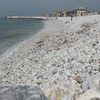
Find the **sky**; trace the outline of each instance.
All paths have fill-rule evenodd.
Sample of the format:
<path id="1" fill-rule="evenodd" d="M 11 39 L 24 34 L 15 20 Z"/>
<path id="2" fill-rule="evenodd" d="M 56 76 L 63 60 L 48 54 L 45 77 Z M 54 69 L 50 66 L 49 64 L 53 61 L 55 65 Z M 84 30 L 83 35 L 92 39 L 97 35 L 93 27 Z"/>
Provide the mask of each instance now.
<path id="1" fill-rule="evenodd" d="M 0 16 L 15 15 L 33 15 L 35 16 L 50 12 L 54 10 L 64 10 L 68 11 L 69 10 L 77 9 L 77 7 L 81 6 L 88 7 L 89 10 L 96 11 L 100 11 L 100 0 L 0 0 Z"/>

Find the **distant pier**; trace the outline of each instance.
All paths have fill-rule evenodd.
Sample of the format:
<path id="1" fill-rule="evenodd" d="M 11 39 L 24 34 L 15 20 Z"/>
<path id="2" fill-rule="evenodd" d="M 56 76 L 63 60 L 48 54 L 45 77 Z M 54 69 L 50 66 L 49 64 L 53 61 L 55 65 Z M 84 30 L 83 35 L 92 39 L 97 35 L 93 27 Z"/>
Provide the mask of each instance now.
<path id="1" fill-rule="evenodd" d="M 49 17 L 37 16 L 7 16 L 4 18 L 11 19 L 44 19 L 42 20 L 52 19 Z"/>

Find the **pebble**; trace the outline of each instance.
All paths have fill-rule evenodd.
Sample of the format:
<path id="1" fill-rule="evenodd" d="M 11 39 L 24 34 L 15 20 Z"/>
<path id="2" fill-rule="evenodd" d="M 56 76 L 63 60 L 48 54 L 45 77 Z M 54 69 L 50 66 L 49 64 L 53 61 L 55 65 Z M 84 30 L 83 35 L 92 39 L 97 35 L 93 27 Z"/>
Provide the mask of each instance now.
<path id="1" fill-rule="evenodd" d="M 78 76 L 74 79 L 78 82 L 76 83 L 82 83 L 83 81 L 81 77 L 79 76 Z"/>
<path id="2" fill-rule="evenodd" d="M 76 98 L 76 100 L 92 100 L 93 98 L 99 98 L 96 100 L 100 99 L 100 93 L 96 91 L 92 90 L 87 90 L 86 92 L 78 96 L 80 97 Z M 94 99 L 94 100 L 95 100 L 96 99 Z"/>

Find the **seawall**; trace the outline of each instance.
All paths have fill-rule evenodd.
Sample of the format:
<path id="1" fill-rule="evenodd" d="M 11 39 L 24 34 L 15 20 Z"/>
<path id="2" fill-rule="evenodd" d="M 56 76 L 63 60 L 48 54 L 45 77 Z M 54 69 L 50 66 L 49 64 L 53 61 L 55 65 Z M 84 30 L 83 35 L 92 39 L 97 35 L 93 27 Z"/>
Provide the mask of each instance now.
<path id="1" fill-rule="evenodd" d="M 49 17 L 37 16 L 7 16 L 4 18 L 11 19 L 41 19 L 45 20 L 52 19 L 56 19 L 54 18 Z"/>

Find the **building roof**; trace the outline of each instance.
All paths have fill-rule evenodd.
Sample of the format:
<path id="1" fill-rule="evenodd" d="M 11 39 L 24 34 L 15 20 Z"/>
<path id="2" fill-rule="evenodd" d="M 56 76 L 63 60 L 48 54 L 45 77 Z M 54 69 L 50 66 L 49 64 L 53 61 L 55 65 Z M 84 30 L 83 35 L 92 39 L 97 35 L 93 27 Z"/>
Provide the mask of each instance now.
<path id="1" fill-rule="evenodd" d="M 78 10 L 83 10 L 81 11 L 85 10 L 86 12 L 87 8 L 83 7 L 78 7 L 77 11 Z"/>

